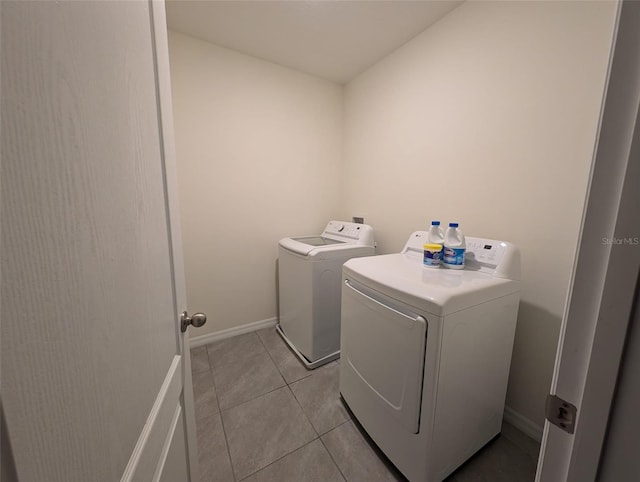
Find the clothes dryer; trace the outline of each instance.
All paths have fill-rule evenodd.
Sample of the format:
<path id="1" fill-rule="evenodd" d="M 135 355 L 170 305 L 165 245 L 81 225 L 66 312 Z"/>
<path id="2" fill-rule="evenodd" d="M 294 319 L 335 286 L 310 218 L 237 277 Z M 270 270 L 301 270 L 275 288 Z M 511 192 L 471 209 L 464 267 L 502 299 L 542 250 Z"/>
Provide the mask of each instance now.
<path id="1" fill-rule="evenodd" d="M 518 249 L 511 243 L 468 236 L 464 270 L 435 269 L 422 266 L 423 245 L 427 240 L 427 231 L 419 231 L 412 234 L 401 253 L 349 260 L 343 268 L 340 382 L 340 393 L 358 421 L 395 466 L 412 482 L 440 482 L 500 432 L 501 428 L 520 294 L 520 257 Z"/>

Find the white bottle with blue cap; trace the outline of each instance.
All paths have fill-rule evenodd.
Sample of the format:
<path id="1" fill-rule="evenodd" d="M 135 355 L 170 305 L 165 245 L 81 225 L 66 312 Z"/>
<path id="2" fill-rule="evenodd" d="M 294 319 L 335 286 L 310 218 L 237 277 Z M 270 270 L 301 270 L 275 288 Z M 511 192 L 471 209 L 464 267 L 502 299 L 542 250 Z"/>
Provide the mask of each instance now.
<path id="1" fill-rule="evenodd" d="M 465 238 L 457 223 L 451 222 L 445 234 L 444 241 L 444 245 L 443 266 L 447 268 L 456 269 L 464 269 L 464 258 L 466 247 Z"/>
<path id="2" fill-rule="evenodd" d="M 435 221 L 435 220 L 431 222 L 431 225 L 428 231 L 428 243 L 435 244 L 444 244 L 444 232 L 440 225 L 440 221 Z"/>

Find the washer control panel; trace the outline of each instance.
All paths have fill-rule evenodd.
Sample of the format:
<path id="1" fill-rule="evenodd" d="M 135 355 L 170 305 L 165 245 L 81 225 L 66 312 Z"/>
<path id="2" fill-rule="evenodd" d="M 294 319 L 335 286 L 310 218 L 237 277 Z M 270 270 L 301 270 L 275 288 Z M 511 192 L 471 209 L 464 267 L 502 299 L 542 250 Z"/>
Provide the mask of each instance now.
<path id="1" fill-rule="evenodd" d="M 351 240 L 356 242 L 359 244 L 374 246 L 373 229 L 368 225 L 349 222 L 337 221 L 330 221 L 321 236 L 336 239 L 340 239 L 346 241 Z"/>

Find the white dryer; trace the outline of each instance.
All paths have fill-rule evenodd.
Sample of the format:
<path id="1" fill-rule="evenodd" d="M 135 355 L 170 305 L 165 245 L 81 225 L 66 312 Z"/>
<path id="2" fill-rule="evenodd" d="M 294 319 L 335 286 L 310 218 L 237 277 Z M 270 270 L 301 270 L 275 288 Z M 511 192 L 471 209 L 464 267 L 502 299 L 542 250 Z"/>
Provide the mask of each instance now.
<path id="1" fill-rule="evenodd" d="M 340 318 L 342 265 L 347 259 L 375 255 L 375 247 L 373 229 L 369 225 L 337 221 L 330 221 L 321 235 L 282 238 L 279 243 L 279 320 L 277 330 L 285 341 L 307 367 L 312 369 L 340 357 Z"/>
<path id="2" fill-rule="evenodd" d="M 496 240 L 468 237 L 464 271 L 423 267 L 422 255 L 428 232 L 419 231 L 412 234 L 401 253 L 351 260 L 343 266 L 340 384 L 341 395 L 359 422 L 395 466 L 412 482 L 440 482 L 500 432 L 520 296 L 520 257 L 518 249 L 512 244 Z"/>

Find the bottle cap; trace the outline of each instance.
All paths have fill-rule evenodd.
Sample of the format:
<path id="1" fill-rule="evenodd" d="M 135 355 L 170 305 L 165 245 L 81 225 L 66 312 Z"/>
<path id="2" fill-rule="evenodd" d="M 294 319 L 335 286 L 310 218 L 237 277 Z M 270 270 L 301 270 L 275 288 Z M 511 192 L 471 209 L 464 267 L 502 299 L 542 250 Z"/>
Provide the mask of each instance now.
<path id="1" fill-rule="evenodd" d="M 450 224 L 449 222 L 449 227 L 453 227 L 456 228 L 460 225 L 457 223 L 451 222 Z"/>
<path id="2" fill-rule="evenodd" d="M 433 221 L 432 220 L 431 225 L 438 226 L 441 224 L 440 221 Z"/>

